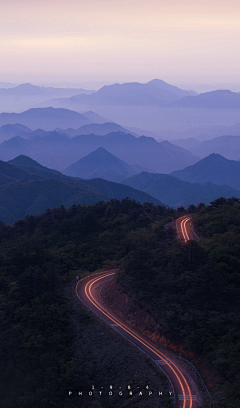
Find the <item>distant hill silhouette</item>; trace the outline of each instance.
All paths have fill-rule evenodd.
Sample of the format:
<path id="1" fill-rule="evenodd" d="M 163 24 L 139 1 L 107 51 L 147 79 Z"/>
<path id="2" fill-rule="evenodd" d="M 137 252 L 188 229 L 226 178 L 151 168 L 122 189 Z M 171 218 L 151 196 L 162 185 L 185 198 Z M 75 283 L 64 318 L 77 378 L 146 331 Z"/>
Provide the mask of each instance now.
<path id="1" fill-rule="evenodd" d="M 196 96 L 187 96 L 179 100 L 172 103 L 172 106 L 187 107 L 204 108 L 208 107 L 215 108 L 230 108 L 234 109 L 236 108 L 240 108 L 240 94 L 227 90 L 218 90 L 216 91 L 208 92 L 200 94 Z"/>
<path id="2" fill-rule="evenodd" d="M 12 88 L 17 86 L 17 84 L 10 83 L 8 82 L 4 82 L 0 81 L 0 87 L 3 88 Z"/>
<path id="3" fill-rule="evenodd" d="M 48 167 L 58 168 L 58 166 L 61 166 L 61 161 L 56 158 L 58 157 L 54 157 L 48 153 L 46 148 L 37 145 L 31 140 L 27 140 L 21 137 L 17 136 L 1 143 L 0 146 L 0 160 L 8 161 L 19 155 L 23 155 L 27 156 Z M 38 144 L 41 145 L 41 143 Z"/>
<path id="4" fill-rule="evenodd" d="M 201 145 L 201 142 L 198 140 L 192 137 L 190 138 L 171 140 L 172 145 L 173 144 L 181 147 L 192 152 L 200 145 Z M 200 157 L 202 156 L 200 155 L 199 155 Z"/>
<path id="5" fill-rule="evenodd" d="M 4 113 L 0 114 L 0 126 L 7 124 L 13 124 L 18 123 L 29 127 L 34 130 L 40 128 L 44 130 L 53 130 L 58 127 L 63 129 L 71 127 L 76 128 L 91 123 L 91 121 L 80 113 L 61 108 L 57 109 L 49 107 L 50 108 L 33 108 L 28 110 L 21 113 Z"/>
<path id="6" fill-rule="evenodd" d="M 25 126 L 18 123 L 14 124 L 7 124 L 0 127 L 0 142 L 4 141 L 16 136 L 29 133 L 33 131 L 32 130 L 26 126 Z"/>
<path id="7" fill-rule="evenodd" d="M 89 94 L 94 91 L 87 90 L 80 88 L 76 89 L 72 88 L 66 88 L 44 87 L 33 85 L 29 83 L 25 83 L 17 86 L 5 88 L 0 88 L 0 112 L 21 112 L 25 110 L 29 109 L 33 107 L 40 107 L 42 103 L 44 103 L 54 98 L 65 98 L 73 96 L 77 94 Z M 51 107 L 51 104 L 46 105 Z"/>
<path id="8" fill-rule="evenodd" d="M 152 106 L 154 105 L 159 106 L 167 104 L 189 95 L 195 95 L 194 91 L 185 91 L 169 84 L 161 80 L 156 79 L 144 84 L 136 82 L 120 84 L 106 85 L 90 95 L 77 95 L 67 99 L 70 105 L 73 104 L 100 105 L 123 105 L 146 106 L 144 105 Z M 66 98 L 65 102 L 67 102 Z"/>
<path id="9" fill-rule="evenodd" d="M 16 167 L 22 171 L 22 170 L 28 174 L 21 178 L 30 179 L 51 179 L 59 181 L 68 182 L 76 181 L 79 182 L 79 178 L 77 181 L 76 179 L 62 174 L 62 173 L 44 166 L 43 166 L 34 160 L 33 160 L 27 156 L 21 155 L 16 157 L 12 160 L 9 160 L 8 163 L 14 165 L 14 169 Z"/>
<path id="10" fill-rule="evenodd" d="M 112 197 L 120 199 L 128 197 L 137 201 L 144 202 L 150 201 L 155 204 L 160 204 L 160 201 L 143 192 L 121 184 L 115 183 L 100 179 L 90 180 L 85 180 L 69 177 L 51 169 L 42 166 L 27 157 L 20 156 L 16 158 L 10 163 L 0 161 L 0 219 L 6 223 L 12 223 L 19 219 L 21 219 L 27 215 L 35 215 L 40 214 L 48 208 L 58 207 L 63 204 L 64 206 L 69 207 L 74 204 L 85 204 L 94 203 L 101 200 L 107 200 Z M 107 191 L 107 195 L 99 190 Z"/>
<path id="11" fill-rule="evenodd" d="M 96 149 L 102 147 L 128 164 L 132 166 L 138 165 L 147 170 L 157 172 L 168 173 L 175 170 L 181 169 L 189 165 L 197 162 L 199 158 L 186 150 L 167 142 L 158 143 L 155 139 L 143 136 L 137 138 L 132 135 L 119 132 L 113 132 L 103 136 L 98 136 L 93 134 L 77 136 L 71 139 L 62 133 L 54 132 L 48 132 L 42 136 L 37 136 L 28 140 L 18 137 L 11 139 L 0 144 L 0 160 L 10 160 L 20 154 L 28 156 L 42 164 L 50 168 L 54 168 L 61 171 Z"/>
<path id="12" fill-rule="evenodd" d="M 108 120 L 96 113 L 92 111 L 86 111 L 88 112 L 83 112 L 82 114 L 93 123 L 96 124 L 96 123 L 100 124 L 104 124 L 104 123 L 108 122 Z"/>
<path id="13" fill-rule="evenodd" d="M 236 160 L 240 160 L 240 136 L 231 136 L 226 135 L 224 136 L 217 137 L 210 140 L 206 140 L 198 144 L 194 147 L 189 146 L 189 150 L 195 154 L 200 157 L 205 157 L 213 153 L 216 153 L 221 155 L 228 159 Z M 239 134 L 240 135 L 240 131 Z"/>
<path id="14" fill-rule="evenodd" d="M 203 141 L 208 140 L 225 135 L 240 136 L 240 123 L 236 123 L 230 126 L 208 124 L 205 121 L 203 116 L 200 121 L 196 124 L 185 129 L 180 131 L 166 130 L 160 130 L 153 136 L 159 140 L 168 140 L 174 144 L 178 144 L 178 141 L 180 140 L 196 138 L 199 141 Z M 230 109 L 217 109 L 211 108 L 211 117 L 213 113 L 220 119 L 217 121 L 222 122 L 222 114 L 224 110 L 225 114 L 230 114 Z M 187 115 L 192 115 L 190 114 L 197 111 L 191 108 L 184 111 L 180 110 Z M 205 109 L 198 109 L 198 113 L 202 111 L 202 115 L 205 115 Z M 237 114 L 238 110 L 231 110 L 231 112 Z"/>
<path id="15" fill-rule="evenodd" d="M 89 125 L 86 125 L 82 126 L 75 131 L 75 135 L 88 134 L 102 135 L 106 135 L 112 132 L 121 132 L 129 134 L 130 133 L 128 129 L 126 129 L 119 125 L 113 122 L 107 122 L 103 124 L 98 124 L 94 123 Z"/>
<path id="16" fill-rule="evenodd" d="M 40 164 L 36 161 L 27 156 L 23 155 L 19 155 L 12 160 L 8 161 L 8 163 L 13 164 L 19 166 L 34 167 L 32 168 L 44 169 L 45 167 Z"/>
<path id="17" fill-rule="evenodd" d="M 170 206 L 175 208 L 183 205 L 183 206 L 187 207 L 192 204 L 196 205 L 203 201 L 206 204 L 221 196 L 229 198 L 233 196 L 240 197 L 240 191 L 227 186 L 222 185 L 218 186 L 210 182 L 202 183 L 192 183 L 184 181 L 170 175 L 160 174 L 155 174 L 144 172 L 133 176 L 123 181 L 123 183 L 152 195 Z"/>
<path id="18" fill-rule="evenodd" d="M 126 197 L 133 199 L 138 202 L 151 202 L 155 205 L 163 205 L 163 203 L 158 199 L 144 192 L 134 188 L 130 186 L 124 185 L 121 183 L 112 182 L 102 179 L 97 178 L 88 180 L 81 179 L 81 183 L 85 185 L 89 186 L 112 198 L 118 198 L 120 201 Z"/>
<path id="19" fill-rule="evenodd" d="M 240 190 L 240 162 L 229 160 L 225 158 L 218 154 L 212 154 L 207 157 L 201 160 L 195 164 L 186 168 L 182 170 L 172 172 L 171 175 L 175 176 L 182 180 L 190 182 L 204 182 L 209 181 L 218 185 L 224 184 Z"/>
<path id="20" fill-rule="evenodd" d="M 27 215 L 37 215 L 42 213 L 48 208 L 52 209 L 63 205 L 67 208 L 74 204 L 84 204 L 95 203 L 101 200 L 107 200 L 107 197 L 103 195 L 99 192 L 87 186 L 84 186 L 79 183 L 67 183 L 49 179 L 50 180 L 25 180 L 21 180 L 12 182 L 1 186 L 0 191 L 0 208 L 1 220 L 7 223 L 12 223 L 23 218 Z"/>
<path id="21" fill-rule="evenodd" d="M 63 173 L 69 176 L 84 178 L 84 179 L 101 178 L 111 181 L 120 182 L 125 178 L 137 173 L 137 170 L 115 156 L 110 153 L 106 150 L 101 147 L 96 150 L 92 152 L 67 168 Z"/>
<path id="22" fill-rule="evenodd" d="M 40 179 L 40 177 L 36 177 L 33 175 L 29 173 L 28 169 L 20 168 L 15 165 L 10 164 L 12 163 L 7 163 L 3 161 L 0 160 L 0 176 L 2 176 L 10 178 L 11 180 L 15 180 L 28 179 L 26 180 Z"/>
<path id="23" fill-rule="evenodd" d="M 7 88 L 9 89 L 0 88 L 0 99 L 2 96 L 6 97 L 10 96 L 14 97 L 33 96 L 44 96 L 45 99 L 51 97 L 69 97 L 74 95 L 83 93 L 90 94 L 94 91 L 77 88 L 64 88 L 46 87 L 42 87 L 30 84 L 31 83 L 25 83 L 19 85 L 15 87 Z"/>

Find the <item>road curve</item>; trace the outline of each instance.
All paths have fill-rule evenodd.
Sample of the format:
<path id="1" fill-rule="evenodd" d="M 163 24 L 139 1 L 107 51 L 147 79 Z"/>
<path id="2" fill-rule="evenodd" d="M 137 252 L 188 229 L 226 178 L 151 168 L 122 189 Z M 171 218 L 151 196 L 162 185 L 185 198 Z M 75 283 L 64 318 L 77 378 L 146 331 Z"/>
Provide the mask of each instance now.
<path id="1" fill-rule="evenodd" d="M 190 240 L 196 240 L 199 238 L 198 237 L 194 231 L 193 227 L 192 218 L 190 215 L 184 215 L 176 220 L 176 225 L 178 236 L 179 239 L 184 241 L 185 243 L 189 241 Z"/>
<path id="2" fill-rule="evenodd" d="M 169 352 L 166 352 L 152 343 L 145 337 L 133 329 L 122 321 L 116 316 L 103 303 L 101 296 L 101 288 L 114 278 L 116 271 L 112 270 L 90 276 L 79 281 L 76 286 L 76 293 L 78 298 L 91 310 L 99 317 L 110 326 L 153 360 L 168 378 L 172 387 L 175 403 L 175 407 L 184 408 L 197 408 L 200 404 L 200 398 L 196 386 L 190 377 L 180 366 L 173 352 L 169 358 Z"/>

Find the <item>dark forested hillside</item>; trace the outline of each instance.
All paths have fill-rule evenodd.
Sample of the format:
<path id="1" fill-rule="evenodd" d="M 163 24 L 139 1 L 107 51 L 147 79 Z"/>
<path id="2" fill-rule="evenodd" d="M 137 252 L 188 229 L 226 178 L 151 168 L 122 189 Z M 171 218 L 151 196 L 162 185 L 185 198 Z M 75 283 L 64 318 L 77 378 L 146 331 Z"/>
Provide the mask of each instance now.
<path id="1" fill-rule="evenodd" d="M 131 187 L 101 179 L 87 180 L 65 176 L 59 172 L 47 168 L 42 166 L 33 160 L 25 156 L 19 156 L 8 163 L 0 161 L 0 220 L 7 224 L 11 224 L 27 215 L 38 215 L 45 211 L 47 208 L 51 209 L 63 205 L 67 208 L 74 204 L 90 204 L 95 203 L 101 200 L 107 200 L 111 198 L 115 198 L 122 199 L 126 197 L 142 202 L 152 202 L 156 205 L 161 204 L 159 200 Z"/>
<path id="2" fill-rule="evenodd" d="M 218 407 L 234 408 L 240 405 L 239 361 L 240 279 L 240 204 L 238 199 L 228 199 L 220 198 L 211 203 L 208 207 L 201 205 L 195 210 L 194 223 L 200 237 L 198 242 L 190 242 L 183 244 L 173 240 L 168 243 L 164 240 L 159 241 L 155 235 L 151 240 L 137 245 L 126 257 L 123 271 L 119 277 L 122 284 L 146 307 L 150 310 L 162 325 L 169 338 L 176 343 L 185 344 L 186 350 L 191 350 L 195 352 L 199 360 L 206 358 L 221 376 L 215 383 L 218 396 Z"/>
<path id="3" fill-rule="evenodd" d="M 208 204 L 212 201 L 220 196 L 228 198 L 233 196 L 240 197 L 240 191 L 226 185 L 217 185 L 211 182 L 200 183 L 196 182 L 190 182 L 184 181 L 174 176 L 163 174 L 157 174 L 145 172 L 141 172 L 141 173 L 125 179 L 123 183 L 152 195 L 171 207 L 176 208 L 182 206 L 187 207 L 192 204 L 196 205 L 200 203 Z"/>
<path id="4" fill-rule="evenodd" d="M 65 290 L 71 281 L 73 286 L 76 276 L 81 277 L 107 265 L 119 267 L 118 279 L 128 292 L 157 319 L 164 334 L 170 341 L 180 345 L 182 350 L 195 352 L 196 364 L 204 358 L 215 371 L 215 376 L 211 373 L 213 397 L 221 408 L 234 408 L 240 405 L 239 388 L 239 374 L 240 267 L 240 203 L 238 199 L 217 199 L 209 206 L 199 205 L 196 209 L 193 205 L 190 210 L 195 212 L 194 224 L 200 237 L 200 241 L 183 244 L 177 241 L 173 221 L 181 214 L 182 208 L 177 211 L 148 203 L 142 204 L 126 199 L 121 201 L 113 199 L 108 202 L 100 202 L 94 205 L 72 206 L 68 211 L 63 207 L 46 211 L 43 215 L 27 217 L 10 227 L 0 224 L 0 293 L 1 299 L 0 314 L 1 322 L 0 345 L 0 400 L 5 408 L 55 408 L 76 407 L 78 402 L 66 398 L 67 387 L 78 388 L 79 384 L 86 386 L 100 380 L 100 374 L 108 381 L 119 374 L 118 381 L 123 381 L 125 373 L 121 371 L 121 364 L 108 374 L 104 355 L 100 364 L 89 361 L 86 357 L 92 348 L 89 338 L 95 331 L 87 314 L 79 309 L 78 324 L 80 332 L 77 342 L 78 356 L 73 345 L 75 333 L 71 320 L 74 314 L 72 307 L 65 296 Z M 107 402 L 95 401 L 98 407 L 106 407 Z M 105 347 L 106 343 L 98 337 L 98 347 Z M 117 352 L 109 363 L 109 368 L 116 360 Z M 141 376 L 145 374 L 145 368 L 140 368 Z M 110 345 L 117 347 L 115 339 Z"/>
<path id="5" fill-rule="evenodd" d="M 89 316 L 80 308 L 77 316 L 78 338 L 74 340 L 74 327 L 70 324 L 74 315 L 74 311 L 64 295 L 65 289 L 73 278 L 74 283 L 76 275 L 82 276 L 103 266 L 107 263 L 119 262 L 129 251 L 135 234 L 145 235 L 149 229 L 153 219 L 159 220 L 164 216 L 168 218 L 174 212 L 163 207 L 155 207 L 151 204 L 143 205 L 126 199 L 121 202 L 117 200 L 84 206 L 73 206 L 67 211 L 63 206 L 36 217 L 32 216 L 18 222 L 12 227 L 6 227 L 0 222 L 0 295 L 1 299 L 0 310 L 1 325 L 0 340 L 0 394 L 1 408 L 63 408 L 79 406 L 79 400 L 66 398 L 68 389 L 90 388 L 93 383 L 108 385 L 115 379 L 116 385 L 125 384 L 127 378 L 137 377 L 139 384 L 148 375 L 149 367 L 141 360 L 141 369 L 135 357 L 131 356 L 131 367 L 125 367 L 121 358 L 128 361 L 130 351 L 124 342 L 120 344 L 122 357 L 118 358 L 119 348 L 118 335 L 111 340 L 103 336 L 103 329 L 96 328 Z M 98 347 L 99 354 L 104 357 L 104 364 L 91 354 L 93 347 Z M 105 399 L 93 402 L 96 408 L 109 406 Z M 111 344 L 113 355 L 104 352 L 104 345 L 107 340 Z M 98 333 L 97 344 L 91 346 L 90 338 L 94 332 Z M 89 402 L 83 399 L 81 407 L 90 407 Z M 116 407 L 121 407 L 122 400 L 114 402 Z M 109 366 L 105 365 L 110 356 Z M 121 370 L 120 363 L 126 368 Z M 156 375 L 153 370 L 151 379 Z M 77 342 L 73 348 L 73 341 Z M 135 405 L 141 407 L 145 405 Z"/>

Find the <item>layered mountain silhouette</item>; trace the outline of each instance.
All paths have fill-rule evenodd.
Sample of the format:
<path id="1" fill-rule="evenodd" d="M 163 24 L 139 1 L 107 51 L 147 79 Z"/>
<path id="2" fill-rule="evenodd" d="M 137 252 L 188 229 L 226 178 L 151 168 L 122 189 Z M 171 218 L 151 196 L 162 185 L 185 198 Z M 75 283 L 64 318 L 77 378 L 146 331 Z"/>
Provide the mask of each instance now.
<path id="1" fill-rule="evenodd" d="M 41 171 L 45 169 L 45 170 L 50 171 L 50 169 L 47 168 L 43 166 L 39 163 L 27 156 L 23 155 L 20 155 L 11 160 L 8 161 L 9 164 L 13 164 L 18 166 L 22 166 L 31 167 L 31 171 L 33 171 L 35 169 L 41 169 Z M 55 173 L 59 173 L 57 171 L 51 170 L 51 171 Z M 60 172 L 59 174 L 61 174 Z"/>
<path id="2" fill-rule="evenodd" d="M 107 122 L 103 124 L 98 124 L 94 123 L 89 125 L 82 126 L 74 131 L 74 135 L 83 135 L 81 134 L 88 135 L 92 134 L 99 135 L 106 135 L 113 132 L 122 132 L 128 134 L 129 134 L 129 130 L 113 122 Z M 73 135 L 73 132 L 71 132 L 71 135 Z M 133 134 L 134 136 L 134 133 L 130 133 Z"/>
<path id="3" fill-rule="evenodd" d="M 41 143 L 37 145 L 31 140 L 27 140 L 19 136 L 15 137 L 1 143 L 0 146 L 0 160 L 7 161 L 12 159 L 18 155 L 25 155 L 37 161 L 43 165 L 51 168 L 57 168 L 61 167 L 61 160 L 58 159 L 57 156 L 55 157 L 48 153 L 47 149 L 43 145 L 41 149 Z M 41 138 L 39 135 L 39 139 Z"/>
<path id="4" fill-rule="evenodd" d="M 197 149 L 200 144 L 201 146 L 201 142 L 198 140 L 192 137 L 190 138 L 171 140 L 171 143 L 181 147 L 192 152 L 196 149 Z M 200 157 L 202 156 L 200 155 L 199 155 Z"/>
<path id="5" fill-rule="evenodd" d="M 0 114 L 0 126 L 7 124 L 14 124 L 18 123 L 26 126 L 34 130 L 40 128 L 44 130 L 53 130 L 59 127 L 63 129 L 72 128 L 76 128 L 92 123 L 89 119 L 80 113 L 61 108 L 57 109 L 51 107 L 47 108 L 33 108 L 28 110 L 21 113 L 4 113 Z"/>
<path id="6" fill-rule="evenodd" d="M 93 123 L 96 124 L 103 124 L 109 121 L 102 116 L 92 111 L 88 111 L 86 112 L 82 112 L 83 115 Z"/>
<path id="7" fill-rule="evenodd" d="M 77 136 L 71 139 L 67 136 L 61 133 L 55 132 L 47 132 L 46 134 L 29 139 L 24 139 L 19 137 L 13 138 L 0 144 L 0 160 L 10 160 L 20 154 L 28 156 L 44 165 L 61 171 L 98 148 L 102 147 L 131 166 L 139 165 L 143 168 L 154 172 L 169 173 L 172 171 L 180 169 L 197 162 L 199 158 L 183 148 L 173 145 L 168 142 L 159 143 L 153 138 L 143 136 L 137 138 L 132 135 L 119 132 L 114 132 L 104 136 L 93 135 L 95 134 Z"/>
<path id="8" fill-rule="evenodd" d="M 214 138 L 210 140 L 206 140 L 200 143 L 198 143 L 194 146 L 189 145 L 189 150 L 198 156 L 202 158 L 207 156 L 213 153 L 216 153 L 221 155 L 228 159 L 236 160 L 240 160 L 240 136 L 229 136 L 225 135 L 220 137 Z"/>
<path id="9" fill-rule="evenodd" d="M 11 87 L 5 88 L 7 87 L 0 88 L 0 112 L 7 112 L 5 111 L 14 112 L 12 111 L 19 112 L 30 108 L 39 106 L 46 101 L 53 98 L 65 98 L 84 93 L 89 94 L 94 91 L 91 91 L 79 88 L 65 88 L 43 87 L 33 85 L 29 83 L 25 83 L 17 86 Z"/>
<path id="10" fill-rule="evenodd" d="M 208 92 L 200 94 L 196 96 L 187 96 L 179 100 L 172 103 L 172 106 L 186 107 L 203 108 L 230 108 L 234 109 L 236 108 L 240 108 L 240 94 L 227 90 L 218 90 L 216 91 Z"/>
<path id="11" fill-rule="evenodd" d="M 20 156 L 8 163 L 0 161 L 0 220 L 10 224 L 29 215 L 35 215 L 40 214 L 48 208 L 58 207 L 62 205 L 69 207 L 74 204 L 84 204 L 95 203 L 101 200 L 107 200 L 111 198 L 116 198 L 120 199 L 128 197 L 137 201 L 144 202 L 149 201 L 160 205 L 160 201 L 143 192 L 127 186 L 100 179 L 90 180 L 84 180 L 68 177 L 56 171 L 44 167 L 27 157 Z M 99 190 L 107 191 L 108 194 L 103 193 Z"/>
<path id="12" fill-rule="evenodd" d="M 42 87 L 30 84 L 31 83 L 25 83 L 19 85 L 15 87 L 7 88 L 0 88 L 0 99 L 2 96 L 6 97 L 10 96 L 14 97 L 29 96 L 37 96 L 35 97 L 43 96 L 45 99 L 51 97 L 68 97 L 83 93 L 90 94 L 94 91 L 77 88 L 64 88 L 46 87 Z"/>
<path id="13" fill-rule="evenodd" d="M 159 140 L 169 140 L 171 143 L 176 144 L 181 146 L 181 141 L 183 140 L 195 138 L 200 142 L 203 141 L 208 140 L 225 135 L 240 136 L 240 123 L 236 123 L 230 126 L 222 125 L 214 124 L 216 125 L 205 123 L 204 117 L 206 114 L 204 109 L 191 109 L 191 108 L 184 110 L 180 109 L 183 116 L 190 115 L 197 111 L 199 116 L 202 112 L 201 119 L 196 121 L 198 123 L 193 126 L 188 127 L 181 131 L 168 129 L 164 130 L 160 130 L 156 132 L 153 136 Z M 215 114 L 219 122 L 222 121 L 222 117 L 223 111 L 227 115 L 232 114 L 238 116 L 238 110 L 236 109 L 232 110 L 228 109 L 219 109 L 209 108 L 212 109 L 207 111 L 210 113 L 211 119 Z"/>
<path id="14" fill-rule="evenodd" d="M 0 127 L 0 142 L 7 140 L 18 135 L 24 135 L 32 132 L 32 130 L 26 126 L 17 123 L 15 124 L 10 124 L 4 125 Z"/>
<path id="15" fill-rule="evenodd" d="M 57 101 L 60 102 L 67 102 L 71 105 L 81 104 L 92 105 L 117 105 L 150 106 L 159 106 L 168 104 L 188 95 L 196 95 L 196 93 L 192 91 L 186 91 L 158 79 L 156 79 L 144 84 L 136 82 L 120 84 L 116 84 L 105 86 L 90 95 L 77 95 L 67 99 Z"/>
<path id="16" fill-rule="evenodd" d="M 7 82 L 0 81 L 0 87 L 3 88 L 13 88 L 17 86 L 17 84 L 15 84 Z"/>
<path id="17" fill-rule="evenodd" d="M 218 185 L 224 184 L 240 190 L 240 162 L 229 160 L 225 158 L 218 154 L 212 154 L 207 157 L 201 160 L 195 164 L 184 169 L 179 171 L 175 171 L 170 174 L 182 180 L 190 182 L 201 182 L 201 183 L 209 181 Z"/>
<path id="18" fill-rule="evenodd" d="M 200 183 L 192 183 L 184 181 L 170 175 L 162 174 L 154 174 L 146 172 L 141 173 L 133 176 L 123 181 L 123 183 L 152 195 L 167 204 L 171 207 L 176 208 L 182 206 L 187 207 L 192 204 L 196 205 L 202 202 L 207 204 L 219 197 L 224 197 L 228 198 L 233 196 L 240 197 L 240 191 L 224 185 L 217 185 L 210 182 Z"/>
<path id="19" fill-rule="evenodd" d="M 130 166 L 126 163 L 104 149 L 105 148 L 100 147 L 75 163 L 65 169 L 63 173 L 69 176 L 78 177 L 86 179 L 97 178 L 102 178 L 106 180 L 120 182 L 124 179 L 139 172 L 134 167 Z"/>

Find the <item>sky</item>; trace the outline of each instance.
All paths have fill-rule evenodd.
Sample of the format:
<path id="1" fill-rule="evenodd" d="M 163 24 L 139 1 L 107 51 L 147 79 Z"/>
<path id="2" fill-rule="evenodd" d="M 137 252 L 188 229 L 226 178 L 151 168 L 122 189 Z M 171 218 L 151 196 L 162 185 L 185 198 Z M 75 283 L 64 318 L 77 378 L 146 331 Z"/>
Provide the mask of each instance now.
<path id="1" fill-rule="evenodd" d="M 239 86 L 240 49 L 240 0 L 159 0 L 11 0 L 0 0 L 1 23 L 0 28 L 0 81 L 17 83 L 30 82 L 36 84 L 76 84 L 95 89 L 104 83 L 127 82 L 133 81 L 146 82 L 154 78 L 158 78 L 175 85 L 181 84 L 186 88 L 215 84 L 220 87 L 228 84 L 232 86 Z"/>

